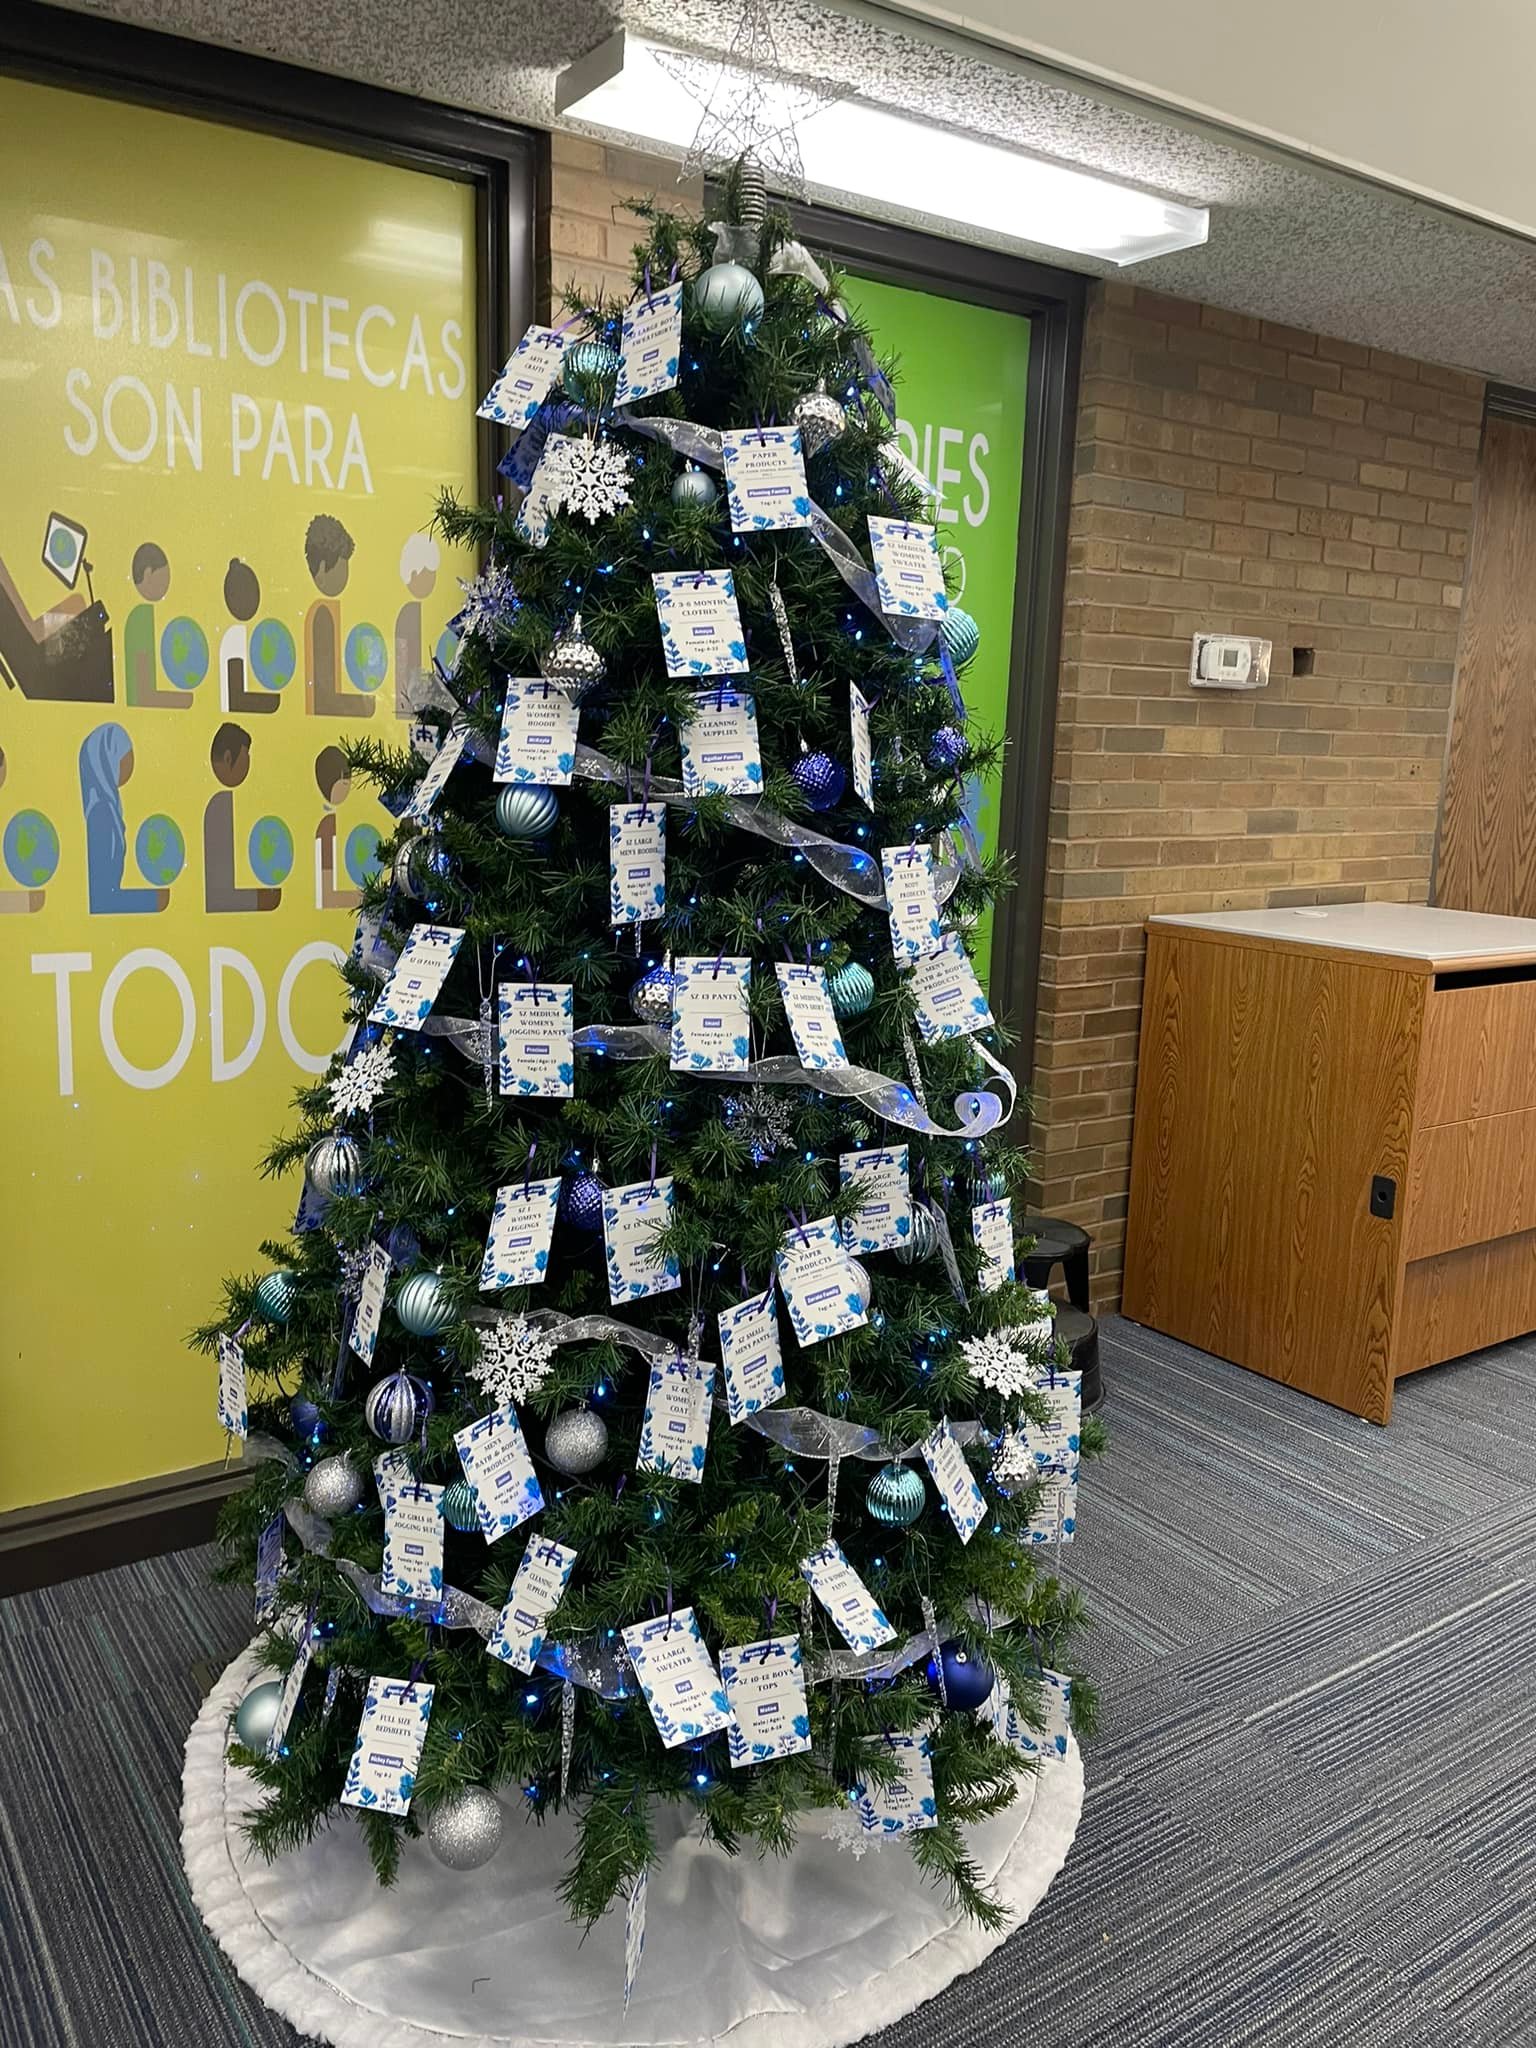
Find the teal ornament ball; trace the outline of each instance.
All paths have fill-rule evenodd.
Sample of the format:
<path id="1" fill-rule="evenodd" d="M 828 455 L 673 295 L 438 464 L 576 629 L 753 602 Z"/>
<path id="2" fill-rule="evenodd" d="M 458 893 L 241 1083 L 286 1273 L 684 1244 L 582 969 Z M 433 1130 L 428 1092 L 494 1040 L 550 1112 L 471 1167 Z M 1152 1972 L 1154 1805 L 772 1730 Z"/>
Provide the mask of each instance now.
<path id="1" fill-rule="evenodd" d="M 693 505 L 705 510 L 714 506 L 718 498 L 718 489 L 712 477 L 704 469 L 690 465 L 679 474 L 672 484 L 670 494 L 672 503 L 679 506 Z"/>
<path id="2" fill-rule="evenodd" d="M 235 1715 L 234 1737 L 249 1750 L 264 1753 L 275 1724 L 284 1688 L 282 1681 L 270 1681 L 257 1685 L 245 1694 Z"/>
<path id="3" fill-rule="evenodd" d="M 979 650 L 980 632 L 977 623 L 969 613 L 951 604 L 940 619 L 939 636 L 950 656 L 951 662 L 957 671 L 966 667 Z"/>
<path id="4" fill-rule="evenodd" d="M 297 1299 L 298 1289 L 297 1275 L 288 1269 L 278 1269 L 264 1276 L 254 1290 L 254 1306 L 256 1313 L 269 1323 L 282 1326 L 288 1322 Z"/>
<path id="5" fill-rule="evenodd" d="M 433 1410 L 434 1402 L 430 1388 L 423 1380 L 404 1373 L 394 1373 L 377 1382 L 365 1400 L 364 1419 L 372 1435 L 395 1447 L 409 1442 Z"/>
<path id="6" fill-rule="evenodd" d="M 462 1477 L 451 1482 L 445 1489 L 442 1500 L 442 1511 L 445 1519 L 452 1528 L 461 1532 L 473 1531 L 480 1525 L 475 1489 Z"/>
<path id="7" fill-rule="evenodd" d="M 911 1232 L 896 1248 L 896 1259 L 905 1264 L 918 1263 L 932 1256 L 937 1249 L 939 1241 L 937 1227 L 929 1210 L 915 1202 L 911 1206 Z"/>
<path id="8" fill-rule="evenodd" d="M 593 339 L 583 339 L 567 347 L 562 362 L 562 381 L 567 392 L 585 405 L 598 404 L 611 395 L 620 367 L 620 354 L 607 343 Z"/>
<path id="9" fill-rule="evenodd" d="M 695 285 L 694 302 L 700 317 L 706 327 L 717 333 L 724 333 L 739 323 L 756 320 L 764 309 L 764 295 L 760 283 L 750 270 L 738 263 L 715 263 L 702 272 Z"/>
<path id="10" fill-rule="evenodd" d="M 882 1527 L 908 1528 L 920 1518 L 926 1503 L 926 1490 L 920 1473 L 911 1465 L 893 1462 L 881 1468 L 870 1481 L 866 1495 L 866 1507 L 871 1519 Z"/>
<path id="11" fill-rule="evenodd" d="M 435 1336 L 448 1328 L 456 1319 L 447 1284 L 440 1274 L 427 1271 L 412 1274 L 399 1285 L 394 1298 L 395 1312 L 401 1324 L 410 1334 L 421 1337 Z"/>
<path id="12" fill-rule="evenodd" d="M 874 978 L 860 962 L 850 961 L 831 972 L 828 978 L 828 989 L 836 1015 L 842 1020 L 864 1013 L 870 1007 L 875 995 Z"/>
<path id="13" fill-rule="evenodd" d="M 554 791 L 543 786 L 530 784 L 505 786 L 498 794 L 495 813 L 498 830 L 510 839 L 530 840 L 541 837 L 552 828 L 559 814 L 559 803 Z"/>
<path id="14" fill-rule="evenodd" d="M 317 1141 L 306 1155 L 305 1170 L 310 1185 L 322 1196 L 351 1195 L 360 1192 L 364 1184 L 362 1147 L 358 1140 L 344 1133 L 334 1133 Z"/>

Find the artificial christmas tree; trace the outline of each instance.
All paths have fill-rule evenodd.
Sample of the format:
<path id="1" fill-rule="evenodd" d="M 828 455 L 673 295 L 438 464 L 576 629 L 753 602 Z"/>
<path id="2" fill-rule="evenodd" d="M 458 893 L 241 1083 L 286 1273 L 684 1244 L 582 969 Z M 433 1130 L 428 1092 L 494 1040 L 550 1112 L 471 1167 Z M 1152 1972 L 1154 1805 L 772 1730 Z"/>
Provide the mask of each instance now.
<path id="1" fill-rule="evenodd" d="M 1066 1648 L 1080 1608 L 1053 1573 L 1073 1521 L 1081 1426 L 1043 1302 L 1015 1280 L 1006 1039 L 971 971 L 964 940 L 1008 877 L 976 853 L 966 794 L 999 751 L 967 722 L 955 664 L 976 641 L 951 623 L 926 487 L 899 455 L 889 382 L 839 289 L 737 173 L 715 227 L 653 214 L 630 306 L 572 304 L 564 327 L 531 330 L 481 410 L 510 428 L 507 500 L 483 511 L 444 501 L 437 526 L 484 558 L 414 752 L 363 742 L 348 751 L 400 820 L 346 966 L 355 1035 L 266 1167 L 309 1166 L 296 1229 L 198 1338 L 220 1357 L 220 1414 L 260 1462 L 223 1517 L 228 1577 L 250 1580 L 287 1684 L 246 1761 L 264 1789 L 248 1833 L 270 1855 L 298 1846 L 350 1804 L 382 1880 L 429 1847 L 457 1869 L 497 1853 L 502 1802 L 577 1817 L 562 1893 L 572 1917 L 589 1922 L 643 1884 L 661 1802 L 690 1806 L 719 1848 L 787 1850 L 818 1809 L 869 1838 L 895 1837 L 985 1925 L 1000 1916 L 967 1851 L 966 1825 L 999 1811 L 1093 1706 Z"/>

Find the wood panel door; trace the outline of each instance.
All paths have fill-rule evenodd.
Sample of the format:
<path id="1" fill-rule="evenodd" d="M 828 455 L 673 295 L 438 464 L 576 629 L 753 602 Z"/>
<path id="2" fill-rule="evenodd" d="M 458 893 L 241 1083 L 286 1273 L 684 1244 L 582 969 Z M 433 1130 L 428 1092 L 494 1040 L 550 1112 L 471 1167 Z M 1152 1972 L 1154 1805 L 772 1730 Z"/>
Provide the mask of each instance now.
<path id="1" fill-rule="evenodd" d="M 1442 796 L 1432 901 L 1445 907 L 1536 917 L 1536 423 L 1490 415 L 1484 432 L 1468 578 L 1464 595 L 1451 733 Z"/>

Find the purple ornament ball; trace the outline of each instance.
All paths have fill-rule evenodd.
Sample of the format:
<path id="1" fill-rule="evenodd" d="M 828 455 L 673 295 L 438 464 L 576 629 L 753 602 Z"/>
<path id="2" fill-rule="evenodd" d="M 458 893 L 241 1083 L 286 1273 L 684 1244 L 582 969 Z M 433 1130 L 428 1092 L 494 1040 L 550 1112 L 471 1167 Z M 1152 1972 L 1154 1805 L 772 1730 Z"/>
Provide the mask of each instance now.
<path id="1" fill-rule="evenodd" d="M 957 767 L 965 752 L 967 743 L 964 733 L 957 727 L 947 725 L 938 729 L 933 735 L 927 758 L 930 766 L 949 773 Z"/>
<path id="2" fill-rule="evenodd" d="M 794 764 L 790 776 L 804 795 L 811 809 L 817 812 L 829 810 L 841 799 L 846 783 L 846 773 L 840 763 L 822 750 L 803 754 Z"/>

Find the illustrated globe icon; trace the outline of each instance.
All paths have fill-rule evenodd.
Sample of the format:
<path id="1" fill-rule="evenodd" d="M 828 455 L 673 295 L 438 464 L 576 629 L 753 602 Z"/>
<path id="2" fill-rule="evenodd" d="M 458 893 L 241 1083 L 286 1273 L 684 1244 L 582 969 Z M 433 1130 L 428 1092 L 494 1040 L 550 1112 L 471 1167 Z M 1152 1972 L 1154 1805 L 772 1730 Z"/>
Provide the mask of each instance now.
<path id="1" fill-rule="evenodd" d="M 14 815 L 6 827 L 3 838 L 3 856 L 7 870 L 18 885 L 28 889 L 40 889 L 50 881 L 57 869 L 60 853 L 58 837 L 50 821 L 36 810 L 25 810 Z"/>
<path id="2" fill-rule="evenodd" d="M 72 572 L 75 563 L 78 537 L 67 527 L 60 525 L 52 527 L 48 539 L 48 555 L 54 566 L 66 572 Z"/>
<path id="3" fill-rule="evenodd" d="M 209 665 L 208 642 L 200 626 L 189 618 L 182 617 L 170 621 L 162 633 L 160 647 L 162 668 L 168 680 L 177 688 L 190 691 L 196 688 L 206 677 Z"/>
<path id="4" fill-rule="evenodd" d="M 437 640 L 435 652 L 437 661 L 448 673 L 453 674 L 458 655 L 460 643 L 458 635 L 449 627 L 445 627 Z"/>
<path id="5" fill-rule="evenodd" d="M 359 824 L 352 829 L 345 842 L 344 863 L 346 871 L 354 886 L 361 888 L 380 871 L 381 863 L 379 857 L 380 833 L 372 824 Z"/>
<path id="6" fill-rule="evenodd" d="M 281 691 L 292 680 L 296 670 L 296 651 L 293 636 L 281 621 L 269 618 L 259 622 L 250 635 L 250 670 L 259 685 L 273 692 Z"/>
<path id="7" fill-rule="evenodd" d="M 156 888 L 168 888 L 181 873 L 185 863 L 185 846 L 181 832 L 173 820 L 163 815 L 153 815 L 142 821 L 135 838 L 135 857 L 139 868 L 146 881 Z"/>
<path id="8" fill-rule="evenodd" d="M 248 842 L 248 854 L 252 870 L 261 884 L 270 887 L 280 885 L 291 873 L 294 861 L 294 847 L 291 833 L 283 821 L 275 817 L 263 817 L 252 827 Z"/>
<path id="9" fill-rule="evenodd" d="M 385 680 L 388 664 L 388 654 L 383 635 L 372 624 L 360 623 L 352 628 L 346 639 L 344 657 L 347 674 L 355 688 L 372 693 L 378 690 Z"/>

